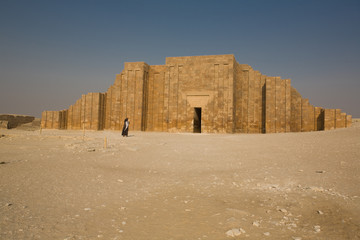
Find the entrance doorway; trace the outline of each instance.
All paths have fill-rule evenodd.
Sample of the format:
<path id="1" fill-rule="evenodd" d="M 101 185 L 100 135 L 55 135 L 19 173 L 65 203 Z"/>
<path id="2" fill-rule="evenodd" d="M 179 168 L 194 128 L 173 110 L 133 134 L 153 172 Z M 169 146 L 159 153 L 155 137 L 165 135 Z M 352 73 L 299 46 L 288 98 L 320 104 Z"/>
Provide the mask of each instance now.
<path id="1" fill-rule="evenodd" d="M 193 128 L 194 126 L 193 132 L 196 133 L 201 133 L 201 108 L 194 108 L 194 121 L 193 121 L 194 123 Z"/>

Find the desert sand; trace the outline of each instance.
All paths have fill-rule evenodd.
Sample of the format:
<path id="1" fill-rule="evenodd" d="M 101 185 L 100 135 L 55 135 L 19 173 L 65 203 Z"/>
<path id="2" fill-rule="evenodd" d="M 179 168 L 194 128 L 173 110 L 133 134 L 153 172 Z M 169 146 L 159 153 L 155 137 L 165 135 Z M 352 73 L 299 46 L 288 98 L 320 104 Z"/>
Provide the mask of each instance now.
<path id="1" fill-rule="evenodd" d="M 0 239 L 120 239 L 149 240 L 252 239 L 360 239 L 360 123 L 354 123 L 351 128 L 317 132 L 272 134 L 185 134 L 130 131 L 128 138 L 122 138 L 119 132 L 105 131 L 86 131 L 84 137 L 82 131 L 24 129 L 0 130 Z"/>

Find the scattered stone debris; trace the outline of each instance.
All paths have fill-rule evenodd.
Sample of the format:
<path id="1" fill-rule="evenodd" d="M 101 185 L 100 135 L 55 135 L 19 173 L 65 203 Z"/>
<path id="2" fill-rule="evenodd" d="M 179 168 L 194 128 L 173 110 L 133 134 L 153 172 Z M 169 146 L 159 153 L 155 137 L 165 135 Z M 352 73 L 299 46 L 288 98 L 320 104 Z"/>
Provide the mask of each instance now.
<path id="1" fill-rule="evenodd" d="M 320 232 L 321 230 L 320 226 L 319 225 L 315 225 L 317 226 L 314 226 L 314 229 L 316 233 Z"/>
<path id="2" fill-rule="evenodd" d="M 253 226 L 258 227 L 260 226 L 260 223 L 258 221 L 254 221 L 252 224 Z"/>
<path id="3" fill-rule="evenodd" d="M 227 231 L 226 234 L 227 237 L 236 237 L 241 235 L 242 234 L 246 233 L 244 229 L 240 228 L 234 228 L 232 229 Z"/>
<path id="4" fill-rule="evenodd" d="M 293 240 L 302 240 L 302 238 L 300 237 L 292 237 Z"/>
<path id="5" fill-rule="evenodd" d="M 263 232 L 263 235 L 268 236 L 270 236 L 270 233 L 269 232 L 265 232 L 264 234 Z"/>
<path id="6" fill-rule="evenodd" d="M 309 188 L 311 190 L 317 192 L 323 192 L 326 190 L 321 187 L 317 187 L 313 186 Z"/>
<path id="7" fill-rule="evenodd" d="M 2 134 L 1 133 L 0 138 L 4 137 L 6 136 Z"/>
<path id="8" fill-rule="evenodd" d="M 5 207 L 6 206 L 12 206 L 14 204 L 10 203 L 6 203 Z"/>
<path id="9" fill-rule="evenodd" d="M 7 164 L 7 162 L 3 161 L 1 162 L 0 163 L 1 164 Z"/>
<path id="10" fill-rule="evenodd" d="M 325 171 L 323 170 L 317 170 L 316 173 L 325 173 Z"/>
<path id="11" fill-rule="evenodd" d="M 95 148 L 88 148 L 87 151 L 90 152 L 95 152 Z"/>
<path id="12" fill-rule="evenodd" d="M 319 215 L 323 215 L 324 214 L 321 210 L 317 210 L 317 212 Z"/>
<path id="13" fill-rule="evenodd" d="M 283 208 L 279 209 L 279 211 L 283 213 L 287 213 L 287 210 Z"/>
<path id="14" fill-rule="evenodd" d="M 85 211 L 90 211 L 92 209 L 90 208 L 84 208 Z"/>

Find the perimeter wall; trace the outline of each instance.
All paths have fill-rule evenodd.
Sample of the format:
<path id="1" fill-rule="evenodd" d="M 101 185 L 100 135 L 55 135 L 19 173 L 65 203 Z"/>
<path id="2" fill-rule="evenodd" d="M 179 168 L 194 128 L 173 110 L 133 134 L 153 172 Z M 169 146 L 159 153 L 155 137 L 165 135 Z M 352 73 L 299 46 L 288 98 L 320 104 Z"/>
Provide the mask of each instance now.
<path id="1" fill-rule="evenodd" d="M 144 62 L 137 62 L 125 63 L 124 70 L 117 75 L 114 83 L 106 93 L 89 93 L 84 95 L 66 110 L 56 111 L 43 111 L 42 116 L 41 128 L 54 129 L 121 130 L 125 117 L 129 118 L 131 131 L 193 132 L 199 127 L 200 132 L 211 133 L 265 133 L 302 132 L 326 130 L 351 126 L 351 115 L 343 114 L 340 109 L 325 109 L 311 105 L 308 99 L 304 99 L 291 85 L 291 80 L 278 77 L 267 76 L 253 69 L 248 65 L 238 63 L 233 55 L 214 55 L 212 56 L 168 57 L 165 65 L 149 65 Z"/>

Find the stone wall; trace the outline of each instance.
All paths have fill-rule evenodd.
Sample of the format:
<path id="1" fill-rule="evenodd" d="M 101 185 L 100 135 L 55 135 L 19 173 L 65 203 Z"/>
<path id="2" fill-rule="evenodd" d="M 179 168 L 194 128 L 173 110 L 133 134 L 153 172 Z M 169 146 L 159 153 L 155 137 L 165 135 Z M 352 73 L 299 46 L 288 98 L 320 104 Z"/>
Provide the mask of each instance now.
<path id="1" fill-rule="evenodd" d="M 266 92 L 266 100 L 265 107 L 266 105 L 265 116 L 265 133 L 271 133 L 290 132 L 291 126 L 290 127 L 291 113 L 291 81 L 288 79 L 283 80 L 278 77 L 267 77 L 265 86 Z"/>
<path id="2" fill-rule="evenodd" d="M 123 72 L 117 75 L 115 82 L 107 91 L 106 104 L 107 107 L 105 113 L 105 129 L 116 130 L 121 130 L 123 126 L 123 122 L 125 118 L 129 118 L 131 125 L 131 129 L 136 131 L 145 130 L 146 126 L 146 103 L 147 99 L 146 98 L 148 91 L 148 80 L 149 66 L 143 62 L 136 62 L 132 63 L 126 63 Z"/>
<path id="3" fill-rule="evenodd" d="M 166 59 L 166 69 L 163 87 L 164 96 L 163 119 L 163 131 L 178 132 L 193 132 L 194 108 L 202 108 L 202 117 L 201 132 L 233 132 L 233 90 L 234 78 L 233 71 L 235 59 L 233 55 L 221 55 L 219 56 L 176 57 Z M 156 97 L 149 97 L 150 101 Z M 161 92 L 161 89 L 155 91 Z"/>
<path id="4" fill-rule="evenodd" d="M 63 110 L 61 111 L 46 111 L 42 112 L 41 123 L 41 128 L 48 129 L 67 129 L 68 114 L 68 110 Z"/>
<path id="5" fill-rule="evenodd" d="M 61 129 L 78 130 L 82 129 L 93 130 L 100 130 L 104 129 L 104 121 L 105 99 L 106 94 L 100 93 L 89 93 L 84 95 L 66 110 L 58 111 L 45 111 L 42 113 L 41 124 L 41 128 L 48 129 Z"/>
<path id="6" fill-rule="evenodd" d="M 235 118 L 234 131 L 242 133 L 260 133 L 264 132 L 265 127 L 264 123 L 265 117 L 265 103 L 266 95 L 265 86 L 266 76 L 263 75 L 258 71 L 253 70 L 249 65 L 234 63 L 236 64 L 235 71 L 235 94 L 234 92 L 235 100 L 234 104 Z"/>
<path id="7" fill-rule="evenodd" d="M 23 115 L 9 114 L 0 114 L 0 128 L 9 128 L 7 129 L 15 128 L 20 125 L 32 122 L 35 118 L 36 117 Z"/>
<path id="8" fill-rule="evenodd" d="M 351 116 L 343 113 L 338 109 L 325 109 L 311 105 L 308 99 L 303 99 L 299 93 L 291 86 L 291 80 L 268 76 L 264 75 L 247 64 L 239 64 L 232 55 L 217 55 L 211 56 L 173 57 L 166 58 L 166 64 L 150 66 L 143 62 L 126 63 L 123 71 L 117 75 L 114 83 L 106 93 L 91 93 L 84 95 L 73 105 L 68 110 L 58 111 L 43 111 L 42 128 L 68 129 L 115 130 L 121 130 L 125 118 L 130 118 L 130 130 L 143 131 L 195 132 L 195 126 L 201 112 L 201 129 L 196 130 L 207 133 L 271 133 L 311 131 L 324 130 L 347 127 L 351 126 Z"/>
<path id="9" fill-rule="evenodd" d="M 338 128 L 350 127 L 351 125 L 352 116 L 345 113 L 342 113 L 340 109 L 325 109 L 324 112 L 324 130 L 330 130 Z"/>
<path id="10" fill-rule="evenodd" d="M 67 129 L 72 129 L 77 130 L 81 129 L 94 130 L 100 130 L 104 129 L 104 122 L 105 102 L 106 94 L 100 93 L 89 93 L 83 96 L 78 100 L 77 100 L 75 104 L 70 106 L 68 110 L 67 123 Z"/>

